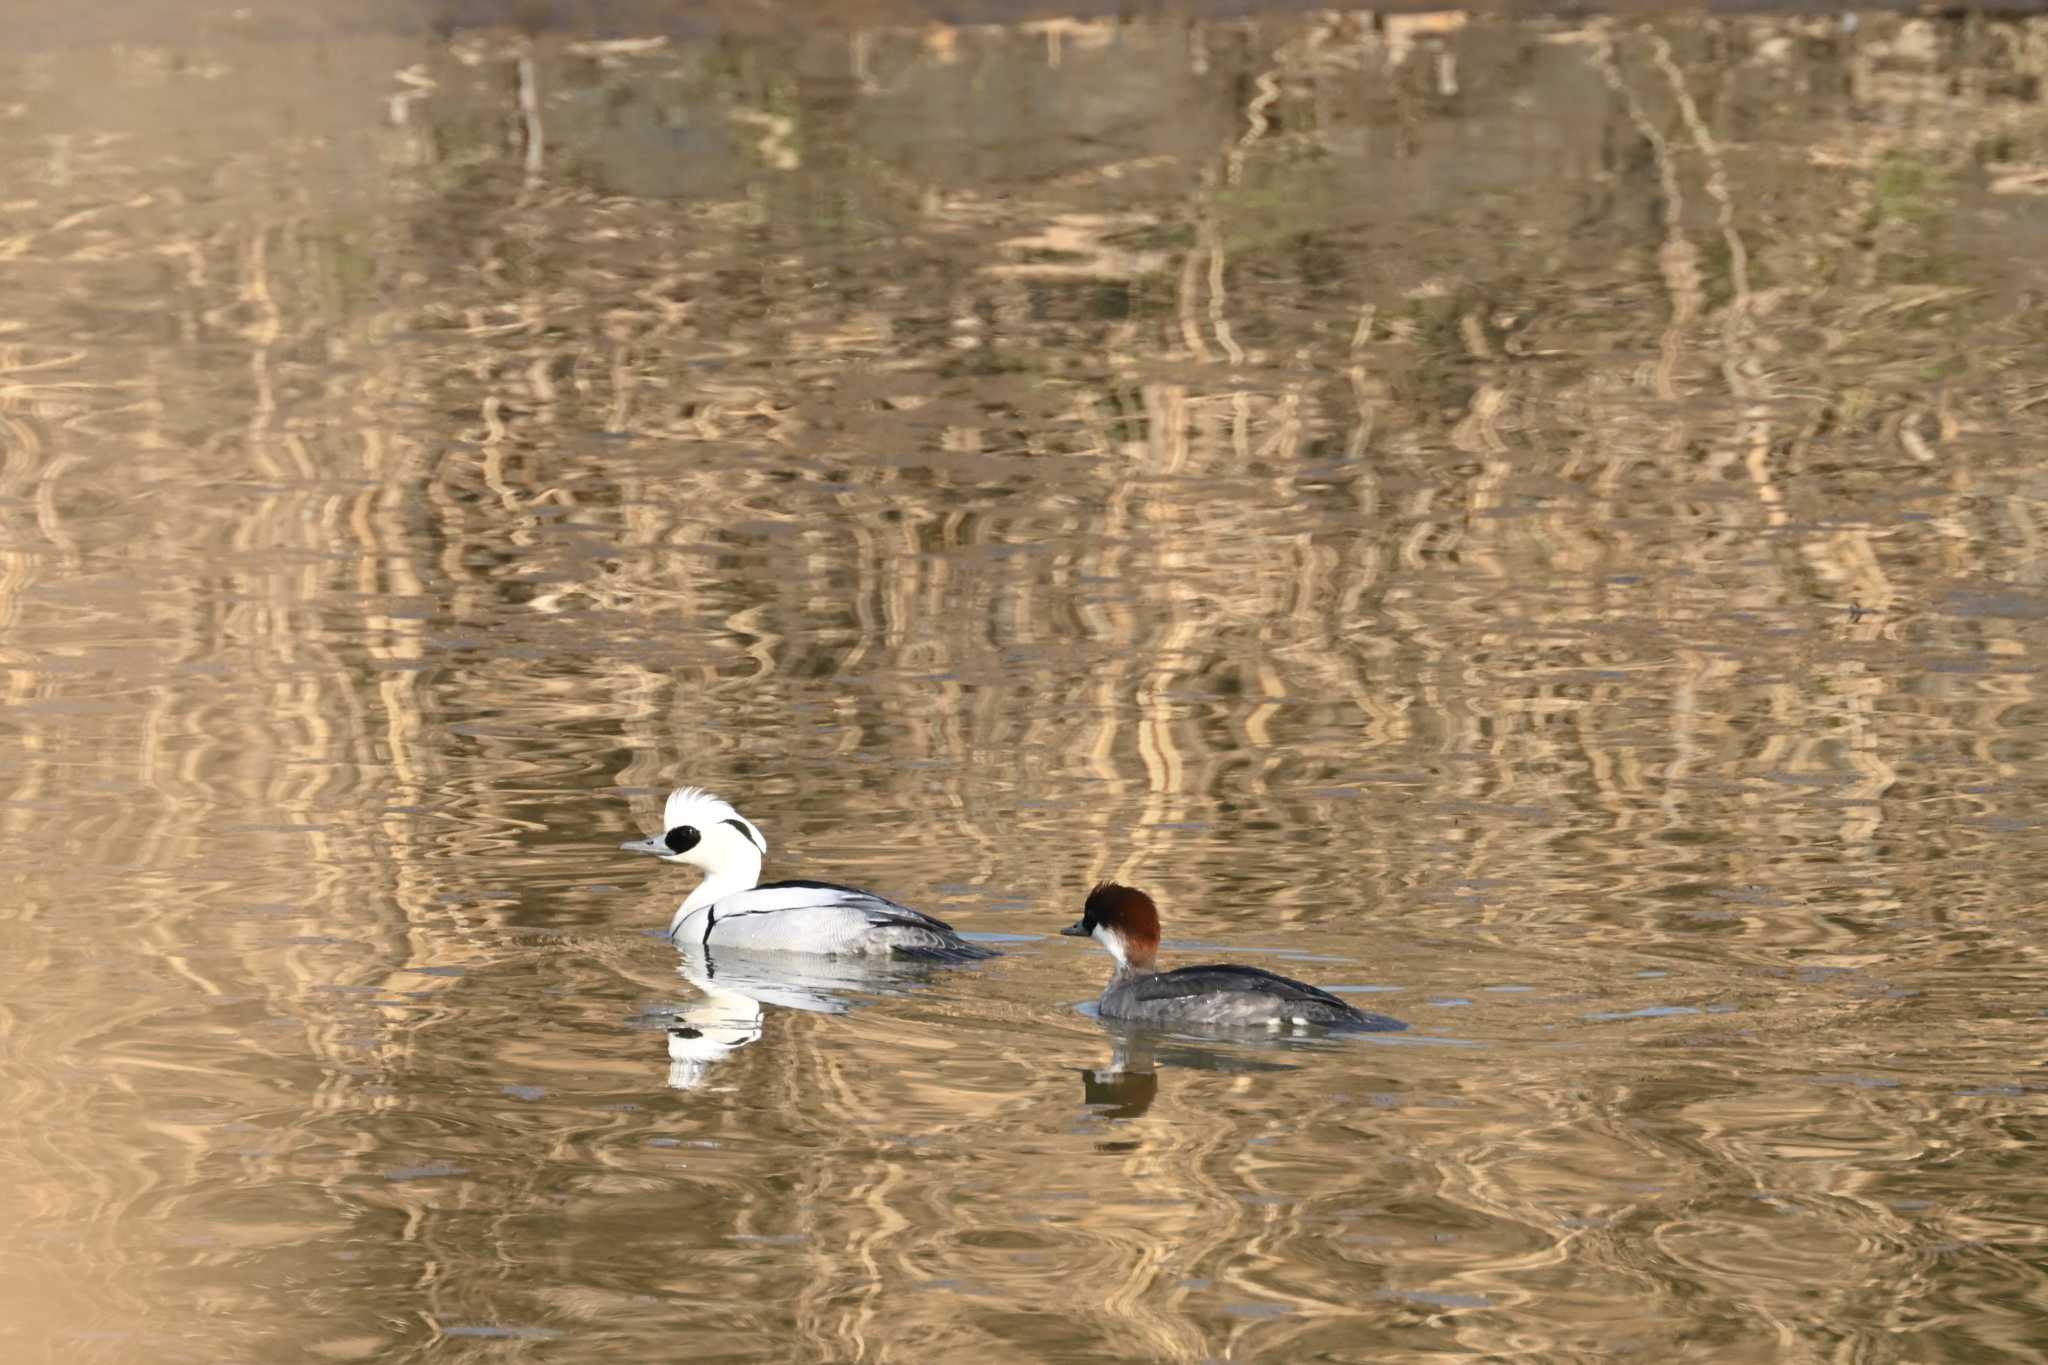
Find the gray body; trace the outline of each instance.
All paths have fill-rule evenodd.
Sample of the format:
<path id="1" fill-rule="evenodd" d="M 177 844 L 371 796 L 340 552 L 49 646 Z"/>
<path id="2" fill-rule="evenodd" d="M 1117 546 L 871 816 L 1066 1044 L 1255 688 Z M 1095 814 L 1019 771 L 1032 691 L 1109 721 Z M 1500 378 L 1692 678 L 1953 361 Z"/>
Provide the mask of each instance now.
<path id="1" fill-rule="evenodd" d="M 1231 964 L 1189 966 L 1166 972 L 1120 967 L 1101 996 L 1097 1010 L 1105 1018 L 1164 1026 L 1255 1027 L 1315 1026 L 1352 1031 L 1400 1031 L 1408 1026 L 1392 1017 L 1360 1011 L 1327 991 L 1258 968 Z"/>

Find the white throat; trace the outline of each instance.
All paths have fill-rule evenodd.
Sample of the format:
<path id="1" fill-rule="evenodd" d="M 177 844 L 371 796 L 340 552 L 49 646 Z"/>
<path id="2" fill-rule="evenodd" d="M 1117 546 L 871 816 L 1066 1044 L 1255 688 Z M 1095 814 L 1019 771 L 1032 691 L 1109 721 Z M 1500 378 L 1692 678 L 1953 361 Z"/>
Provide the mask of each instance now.
<path id="1" fill-rule="evenodd" d="M 728 827 L 717 837 L 716 866 L 705 866 L 705 878 L 684 901 L 678 912 L 678 918 L 704 906 L 714 904 L 728 896 L 751 889 L 758 884 L 762 858 L 761 852 L 749 839 Z"/>
<path id="2" fill-rule="evenodd" d="M 1129 966 L 1123 933 L 1105 924 L 1098 924 L 1091 934 L 1111 955 L 1120 971 Z"/>

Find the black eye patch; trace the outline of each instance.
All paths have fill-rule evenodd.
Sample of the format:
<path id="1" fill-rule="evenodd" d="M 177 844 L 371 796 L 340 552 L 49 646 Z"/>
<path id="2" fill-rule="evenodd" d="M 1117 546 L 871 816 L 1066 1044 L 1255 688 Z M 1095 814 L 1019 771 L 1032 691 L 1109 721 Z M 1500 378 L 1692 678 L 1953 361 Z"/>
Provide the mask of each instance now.
<path id="1" fill-rule="evenodd" d="M 692 826 L 678 826 L 667 831 L 663 841 L 665 845 L 672 853 L 680 854 L 695 846 L 701 839 L 699 831 Z"/>

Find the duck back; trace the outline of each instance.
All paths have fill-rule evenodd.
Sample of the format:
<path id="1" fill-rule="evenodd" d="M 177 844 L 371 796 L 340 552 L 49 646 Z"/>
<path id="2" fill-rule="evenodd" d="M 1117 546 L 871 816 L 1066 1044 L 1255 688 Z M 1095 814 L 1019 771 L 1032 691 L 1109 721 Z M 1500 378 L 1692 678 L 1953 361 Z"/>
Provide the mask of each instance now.
<path id="1" fill-rule="evenodd" d="M 1404 1031 L 1406 1024 L 1390 1017 L 1361 1011 L 1324 990 L 1259 968 L 1233 964 L 1189 966 L 1166 972 L 1122 975 L 1105 991 L 1098 1008 L 1106 1017 L 1161 1024 L 1185 1023 L 1225 1027 L 1315 1026 L 1356 1031 Z"/>

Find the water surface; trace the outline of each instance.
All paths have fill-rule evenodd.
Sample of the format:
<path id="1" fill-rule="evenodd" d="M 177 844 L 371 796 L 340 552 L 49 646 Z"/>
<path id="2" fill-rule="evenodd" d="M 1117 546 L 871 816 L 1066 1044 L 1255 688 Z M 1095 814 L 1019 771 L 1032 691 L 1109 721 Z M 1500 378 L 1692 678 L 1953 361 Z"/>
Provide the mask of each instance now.
<path id="1" fill-rule="evenodd" d="M 0 52 L 0 873 L 0 1076 L 0 1344 L 17 1361 L 585 1360 L 1979 1360 L 2036 1358 L 2048 1336 L 2048 995 L 2043 989 L 2048 479 L 2048 32 L 2040 21 L 1760 18 L 1613 23 L 1345 13 L 622 33 L 341 25 L 318 41 L 197 4 L 176 36 L 43 33 Z M 772 873 L 870 885 L 1003 946 L 965 970 L 707 986 L 657 937 L 689 876 L 617 853 L 682 780 L 730 795 L 769 835 Z M 1149 886 L 1165 907 L 1170 961 L 1226 954 L 1323 983 L 1414 1025 L 1400 1037 L 1282 1042 L 1131 1037 L 1087 1014 L 1107 959 L 1054 933 L 1104 876 Z M 672 1061 L 665 1029 L 679 1014 L 710 1041 Z"/>

